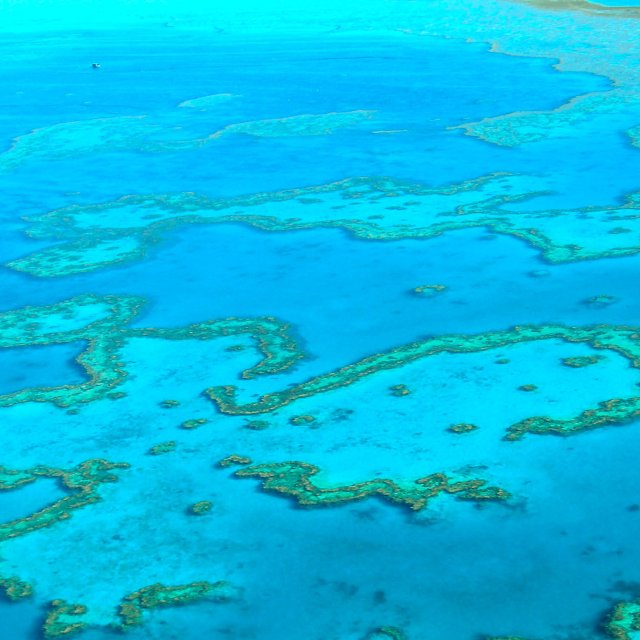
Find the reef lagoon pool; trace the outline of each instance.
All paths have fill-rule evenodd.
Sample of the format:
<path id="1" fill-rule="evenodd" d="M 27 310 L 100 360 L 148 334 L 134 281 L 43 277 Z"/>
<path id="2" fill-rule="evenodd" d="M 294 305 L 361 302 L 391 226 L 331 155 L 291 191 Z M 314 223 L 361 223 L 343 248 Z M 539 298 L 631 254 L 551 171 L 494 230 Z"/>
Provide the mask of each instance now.
<path id="1" fill-rule="evenodd" d="M 640 499 L 637 454 L 640 438 L 640 12 L 634 3 L 545 0 L 386 0 L 329 2 L 321 7 L 292 2 L 167 3 L 22 0 L 7 6 L 0 30 L 0 137 L 0 429 L 0 640 L 202 640 L 640 640 Z"/>

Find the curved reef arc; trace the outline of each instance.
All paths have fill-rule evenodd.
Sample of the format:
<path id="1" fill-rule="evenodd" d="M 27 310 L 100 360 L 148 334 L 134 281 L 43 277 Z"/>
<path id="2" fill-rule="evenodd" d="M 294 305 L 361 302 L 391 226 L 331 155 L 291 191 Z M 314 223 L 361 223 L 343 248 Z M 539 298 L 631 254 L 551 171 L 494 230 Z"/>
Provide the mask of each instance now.
<path id="1" fill-rule="evenodd" d="M 509 330 L 470 335 L 452 335 L 429 338 L 368 357 L 334 371 L 313 378 L 285 390 L 265 394 L 255 401 L 242 404 L 237 399 L 236 387 L 230 385 L 211 387 L 205 390 L 205 394 L 214 402 L 220 412 L 230 415 L 253 415 L 272 412 L 297 400 L 351 385 L 377 372 L 401 367 L 421 359 L 443 353 L 470 353 L 506 347 L 527 342 L 554 339 L 563 340 L 570 343 L 585 343 L 598 350 L 611 350 L 625 357 L 632 368 L 640 368 L 640 331 L 633 327 L 615 327 L 603 325 L 587 328 L 568 327 L 561 325 L 521 326 Z M 640 396 L 607 400 L 571 419 L 559 420 L 543 416 L 530 417 L 509 427 L 506 439 L 515 440 L 528 433 L 567 435 L 601 426 L 627 423 L 640 414 Z"/>
<path id="2" fill-rule="evenodd" d="M 0 396 L 0 407 L 6 407 L 25 402 L 51 402 L 62 407 L 89 402 L 106 397 L 117 399 L 121 393 L 113 390 L 126 380 L 128 373 L 121 358 L 121 350 L 128 340 L 135 338 L 152 338 L 166 340 L 209 340 L 221 337 L 246 334 L 254 338 L 256 349 L 262 357 L 259 362 L 242 372 L 241 377 L 246 379 L 290 369 L 303 355 L 289 333 L 289 325 L 273 317 L 249 319 L 231 318 L 203 322 L 179 328 L 129 328 L 129 324 L 139 313 L 145 302 L 143 298 L 128 296 L 100 296 L 89 294 L 44 307 L 28 307 L 0 314 L 0 349 L 33 344 L 42 345 L 82 341 L 88 345 L 75 359 L 87 374 L 88 381 L 57 387 L 33 387 Z M 104 316 L 82 327 L 64 328 L 77 316 L 78 322 L 95 308 Z"/>
<path id="3" fill-rule="evenodd" d="M 289 461 L 287 462 L 259 464 L 241 468 L 233 474 L 240 478 L 259 478 L 264 491 L 283 494 L 292 498 L 300 505 L 312 507 L 333 505 L 360 500 L 373 496 L 378 496 L 394 504 L 404 505 L 415 511 L 423 509 L 431 499 L 441 494 L 452 494 L 459 499 L 480 501 L 489 500 L 506 500 L 511 496 L 506 490 L 497 487 L 487 486 L 484 479 L 454 479 L 443 473 L 434 473 L 419 479 L 412 483 L 401 484 L 389 479 L 374 479 L 346 486 L 334 487 L 320 487 L 311 478 L 320 472 L 320 468 L 307 462 Z"/>
<path id="4" fill-rule="evenodd" d="M 105 624 L 96 624 L 88 618 L 89 608 L 82 604 L 72 604 L 60 599 L 53 600 L 50 604 L 42 629 L 45 638 L 65 637 L 92 628 L 120 632 L 126 632 L 144 623 L 145 613 L 155 609 L 185 605 L 200 601 L 225 602 L 233 597 L 234 591 L 231 585 L 223 581 L 214 582 L 198 581 L 187 584 L 167 586 L 159 582 L 142 588 L 123 597 L 112 622 Z"/>
<path id="5" fill-rule="evenodd" d="M 360 240 L 383 241 L 414 239 L 428 240 L 452 231 L 475 228 L 484 229 L 521 240 L 537 250 L 548 263 L 557 264 L 640 254 L 640 245 L 633 234 L 618 234 L 612 223 L 622 219 L 640 232 L 640 198 L 637 193 L 629 194 L 622 203 L 608 206 L 590 206 L 564 210 L 544 209 L 522 212 L 509 210 L 509 206 L 549 194 L 542 190 L 508 193 L 526 177 L 498 173 L 439 188 L 385 178 L 354 178 L 317 186 L 237 197 L 215 199 L 193 193 L 125 196 L 117 200 L 93 205 L 74 205 L 30 218 L 31 226 L 26 232 L 33 237 L 65 241 L 6 263 L 9 268 L 43 278 L 50 278 L 90 272 L 142 259 L 171 232 L 188 225 L 245 224 L 266 232 L 284 232 L 317 229 L 342 229 Z M 334 202 L 366 201 L 371 214 L 363 218 L 343 218 L 343 206 Z M 589 216 L 612 235 L 600 234 L 596 237 L 581 221 Z M 388 205 L 398 197 L 404 204 L 398 207 Z"/>
<path id="6" fill-rule="evenodd" d="M 50 526 L 59 521 L 68 519 L 75 510 L 100 501 L 99 488 L 103 483 L 114 482 L 119 478 L 111 471 L 129 468 L 128 463 L 114 463 L 101 459 L 86 460 L 74 469 L 66 470 L 43 466 L 38 466 L 22 471 L 11 470 L 0 466 L 0 490 L 10 490 L 17 489 L 40 478 L 53 478 L 59 480 L 70 494 L 36 512 L 19 519 L 8 522 L 0 523 L 0 543 L 9 539 L 24 535 L 41 528 Z"/>

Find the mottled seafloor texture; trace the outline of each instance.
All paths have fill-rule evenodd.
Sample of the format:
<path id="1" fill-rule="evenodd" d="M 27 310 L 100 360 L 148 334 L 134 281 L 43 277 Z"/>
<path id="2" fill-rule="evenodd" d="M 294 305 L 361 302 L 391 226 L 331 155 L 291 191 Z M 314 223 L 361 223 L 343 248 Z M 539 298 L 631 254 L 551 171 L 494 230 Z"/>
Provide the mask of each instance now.
<path id="1" fill-rule="evenodd" d="M 640 8 L 579 0 L 384 0 L 313 3 L 98 2 L 27 0 L 1 5 L 0 52 L 0 639 L 175 640 L 639 640 L 640 624 Z"/>

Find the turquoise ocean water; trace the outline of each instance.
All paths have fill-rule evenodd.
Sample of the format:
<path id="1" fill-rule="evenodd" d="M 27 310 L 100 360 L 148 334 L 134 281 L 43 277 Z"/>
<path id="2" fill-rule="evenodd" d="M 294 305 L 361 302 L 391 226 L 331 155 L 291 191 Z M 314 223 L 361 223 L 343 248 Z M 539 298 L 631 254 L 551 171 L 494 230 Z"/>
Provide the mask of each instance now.
<path id="1" fill-rule="evenodd" d="M 4 5 L 0 36 L 0 366 L 0 640 L 54 638 L 160 640 L 636 640 L 640 639 L 640 498 L 637 467 L 640 427 L 640 10 L 625 2 L 354 0 L 314 7 L 287 2 L 255 4 L 23 1 Z"/>

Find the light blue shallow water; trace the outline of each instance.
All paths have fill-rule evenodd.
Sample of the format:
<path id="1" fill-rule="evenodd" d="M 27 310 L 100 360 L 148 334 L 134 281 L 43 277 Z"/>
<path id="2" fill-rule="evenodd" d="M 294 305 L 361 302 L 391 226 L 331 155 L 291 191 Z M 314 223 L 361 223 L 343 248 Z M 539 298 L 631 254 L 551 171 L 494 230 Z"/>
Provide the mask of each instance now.
<path id="1" fill-rule="evenodd" d="M 637 204 L 640 113 L 636 17 L 533 8 L 499 1 L 479 3 L 348 3 L 307 14 L 299 7 L 179 8 L 158 14 L 141 7 L 122 27 L 77 28 L 83 9 L 52 17 L 44 4 L 38 22 L 4 26 L 1 61 L 0 174 L 0 579 L 18 578 L 32 586 L 32 594 L 14 601 L 0 595 L 0 640 L 37 640 L 56 599 L 88 608 L 47 636 L 84 638 L 302 640 L 556 640 L 639 639 L 640 631 L 629 626 L 622 637 L 605 626 L 615 605 L 640 599 L 638 544 L 637 410 L 640 241 Z M 294 499 L 308 485 L 292 483 L 286 496 L 216 463 L 234 452 L 262 465 L 294 461 L 318 467 L 310 486 L 348 489 L 381 478 L 413 492 L 416 480 L 440 472 L 460 482 L 478 479 L 509 492 L 504 501 L 440 494 L 416 510 L 377 495 L 306 508 Z M 129 594 L 158 583 L 170 586 L 226 580 L 226 600 L 209 596 L 142 610 L 139 624 L 123 631 L 118 607 Z M 265 355 L 275 324 L 281 321 L 304 357 L 268 375 L 245 376 Z M 351 369 L 393 349 L 418 354 L 421 342 L 452 336 L 444 352 L 384 365 L 349 377 Z M 340 382 L 324 390 L 318 385 L 281 406 L 241 412 L 265 394 L 293 392 L 308 380 L 335 372 Z M 540 415 L 575 426 L 570 434 L 530 433 L 514 441 L 504 438 L 514 424 Z M 264 322 L 257 332 L 206 337 L 202 332 L 226 319 Z M 88 486 L 77 465 L 95 459 L 128 464 Z M 215 405 L 204 389 L 236 386 L 238 411 Z M 581 424 L 611 399 L 628 407 L 622 416 Z M 20 473 L 39 477 L 20 488 L 10 486 Z M 538 340 L 524 340 L 522 326 L 539 327 Z M 210 512 L 196 517 L 190 506 L 211 501 Z M 174 450 L 151 456 L 153 446 L 172 441 Z M 577 338 L 586 327 L 598 333 L 595 342 Z M 467 434 L 450 430 L 459 423 L 477 427 Z"/>

